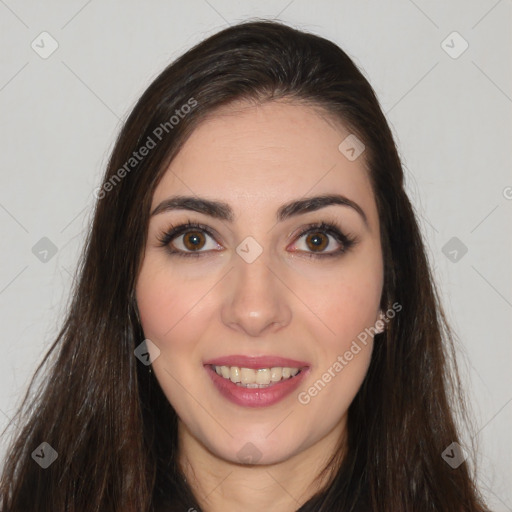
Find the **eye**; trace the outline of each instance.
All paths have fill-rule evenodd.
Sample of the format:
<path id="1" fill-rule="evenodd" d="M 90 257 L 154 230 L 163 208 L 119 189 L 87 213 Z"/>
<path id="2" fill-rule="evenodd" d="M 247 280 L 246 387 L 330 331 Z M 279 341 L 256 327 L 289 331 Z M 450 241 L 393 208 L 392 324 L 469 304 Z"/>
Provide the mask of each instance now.
<path id="1" fill-rule="evenodd" d="M 207 227 L 201 224 L 193 223 L 189 221 L 185 224 L 179 225 L 171 228 L 157 237 L 161 246 L 166 246 L 168 252 L 181 256 L 200 256 L 209 251 L 223 249 L 218 243 L 214 241 L 214 237 Z"/>
<path id="2" fill-rule="evenodd" d="M 356 242 L 355 238 L 345 235 L 335 224 L 331 223 L 322 222 L 309 225 L 299 233 L 298 242 L 292 249 L 292 252 L 301 252 L 310 257 L 325 257 L 341 255 L 349 250 Z"/>

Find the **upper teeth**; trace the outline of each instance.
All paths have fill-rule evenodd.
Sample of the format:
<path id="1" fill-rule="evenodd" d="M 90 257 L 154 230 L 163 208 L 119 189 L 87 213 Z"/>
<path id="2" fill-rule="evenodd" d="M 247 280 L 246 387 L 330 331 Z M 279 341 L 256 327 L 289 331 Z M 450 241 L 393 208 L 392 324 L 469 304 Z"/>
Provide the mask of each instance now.
<path id="1" fill-rule="evenodd" d="M 233 366 L 212 366 L 218 375 L 230 380 L 234 383 L 248 384 L 267 385 L 272 382 L 276 382 L 290 378 L 294 376 L 299 372 L 299 368 L 282 367 L 262 368 L 257 370 L 253 369 Z"/>

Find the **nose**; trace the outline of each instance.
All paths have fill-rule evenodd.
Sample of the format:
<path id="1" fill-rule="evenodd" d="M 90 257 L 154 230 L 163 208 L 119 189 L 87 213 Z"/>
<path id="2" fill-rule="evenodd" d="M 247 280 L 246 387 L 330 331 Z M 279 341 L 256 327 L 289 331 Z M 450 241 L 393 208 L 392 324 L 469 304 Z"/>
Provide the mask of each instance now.
<path id="1" fill-rule="evenodd" d="M 287 287 L 276 275 L 277 271 L 271 268 L 263 253 L 256 261 L 249 263 L 238 257 L 233 269 L 224 281 L 223 300 L 221 311 L 222 321 L 226 326 L 253 337 L 276 331 L 284 327 L 290 323 L 292 314 L 288 300 L 289 293 Z"/>

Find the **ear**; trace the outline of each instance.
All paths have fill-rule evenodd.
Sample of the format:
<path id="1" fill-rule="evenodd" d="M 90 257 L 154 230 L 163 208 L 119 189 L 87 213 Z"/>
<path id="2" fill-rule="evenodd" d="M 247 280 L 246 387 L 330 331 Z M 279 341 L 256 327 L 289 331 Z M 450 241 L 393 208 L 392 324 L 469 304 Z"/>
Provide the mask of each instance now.
<path id="1" fill-rule="evenodd" d="M 379 314 L 377 319 L 375 323 L 376 334 L 379 334 L 385 331 L 386 327 L 386 316 L 381 309 L 380 311 L 379 309 Z"/>

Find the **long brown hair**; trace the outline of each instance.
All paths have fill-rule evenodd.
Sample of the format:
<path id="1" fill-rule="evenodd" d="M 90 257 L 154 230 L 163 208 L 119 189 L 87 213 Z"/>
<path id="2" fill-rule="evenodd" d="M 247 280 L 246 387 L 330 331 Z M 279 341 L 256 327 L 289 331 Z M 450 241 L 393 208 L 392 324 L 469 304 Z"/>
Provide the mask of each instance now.
<path id="1" fill-rule="evenodd" d="M 442 457 L 444 450 L 459 439 L 455 421 L 455 408 L 465 411 L 455 365 L 453 343 L 433 281 L 414 211 L 404 191 L 404 175 L 393 137 L 371 86 L 341 48 L 329 41 L 274 21 L 254 20 L 226 28 L 197 45 L 166 68 L 148 87 L 125 122 L 117 140 L 97 196 L 93 222 L 87 236 L 64 324 L 33 378 L 19 410 L 10 424 L 19 426 L 8 450 L 0 482 L 2 512 L 28 512 L 139 511 L 201 509 L 177 465 L 177 416 L 152 373 L 133 354 L 144 338 L 133 293 L 144 252 L 153 191 L 175 155 L 203 118 L 237 99 L 264 102 L 280 99 L 312 105 L 350 129 L 366 146 L 365 156 L 379 213 L 385 274 L 381 306 L 385 312 L 390 304 L 399 303 L 402 309 L 377 336 L 368 373 L 348 412 L 348 451 L 332 455 L 339 467 L 328 487 L 301 507 L 300 512 L 354 511 L 365 508 L 381 512 L 485 511 L 467 461 L 454 468 Z M 48 444 L 58 456 L 45 470 L 35 460 L 53 453 Z M 35 387 L 35 378 L 44 371 L 45 378 Z"/>

